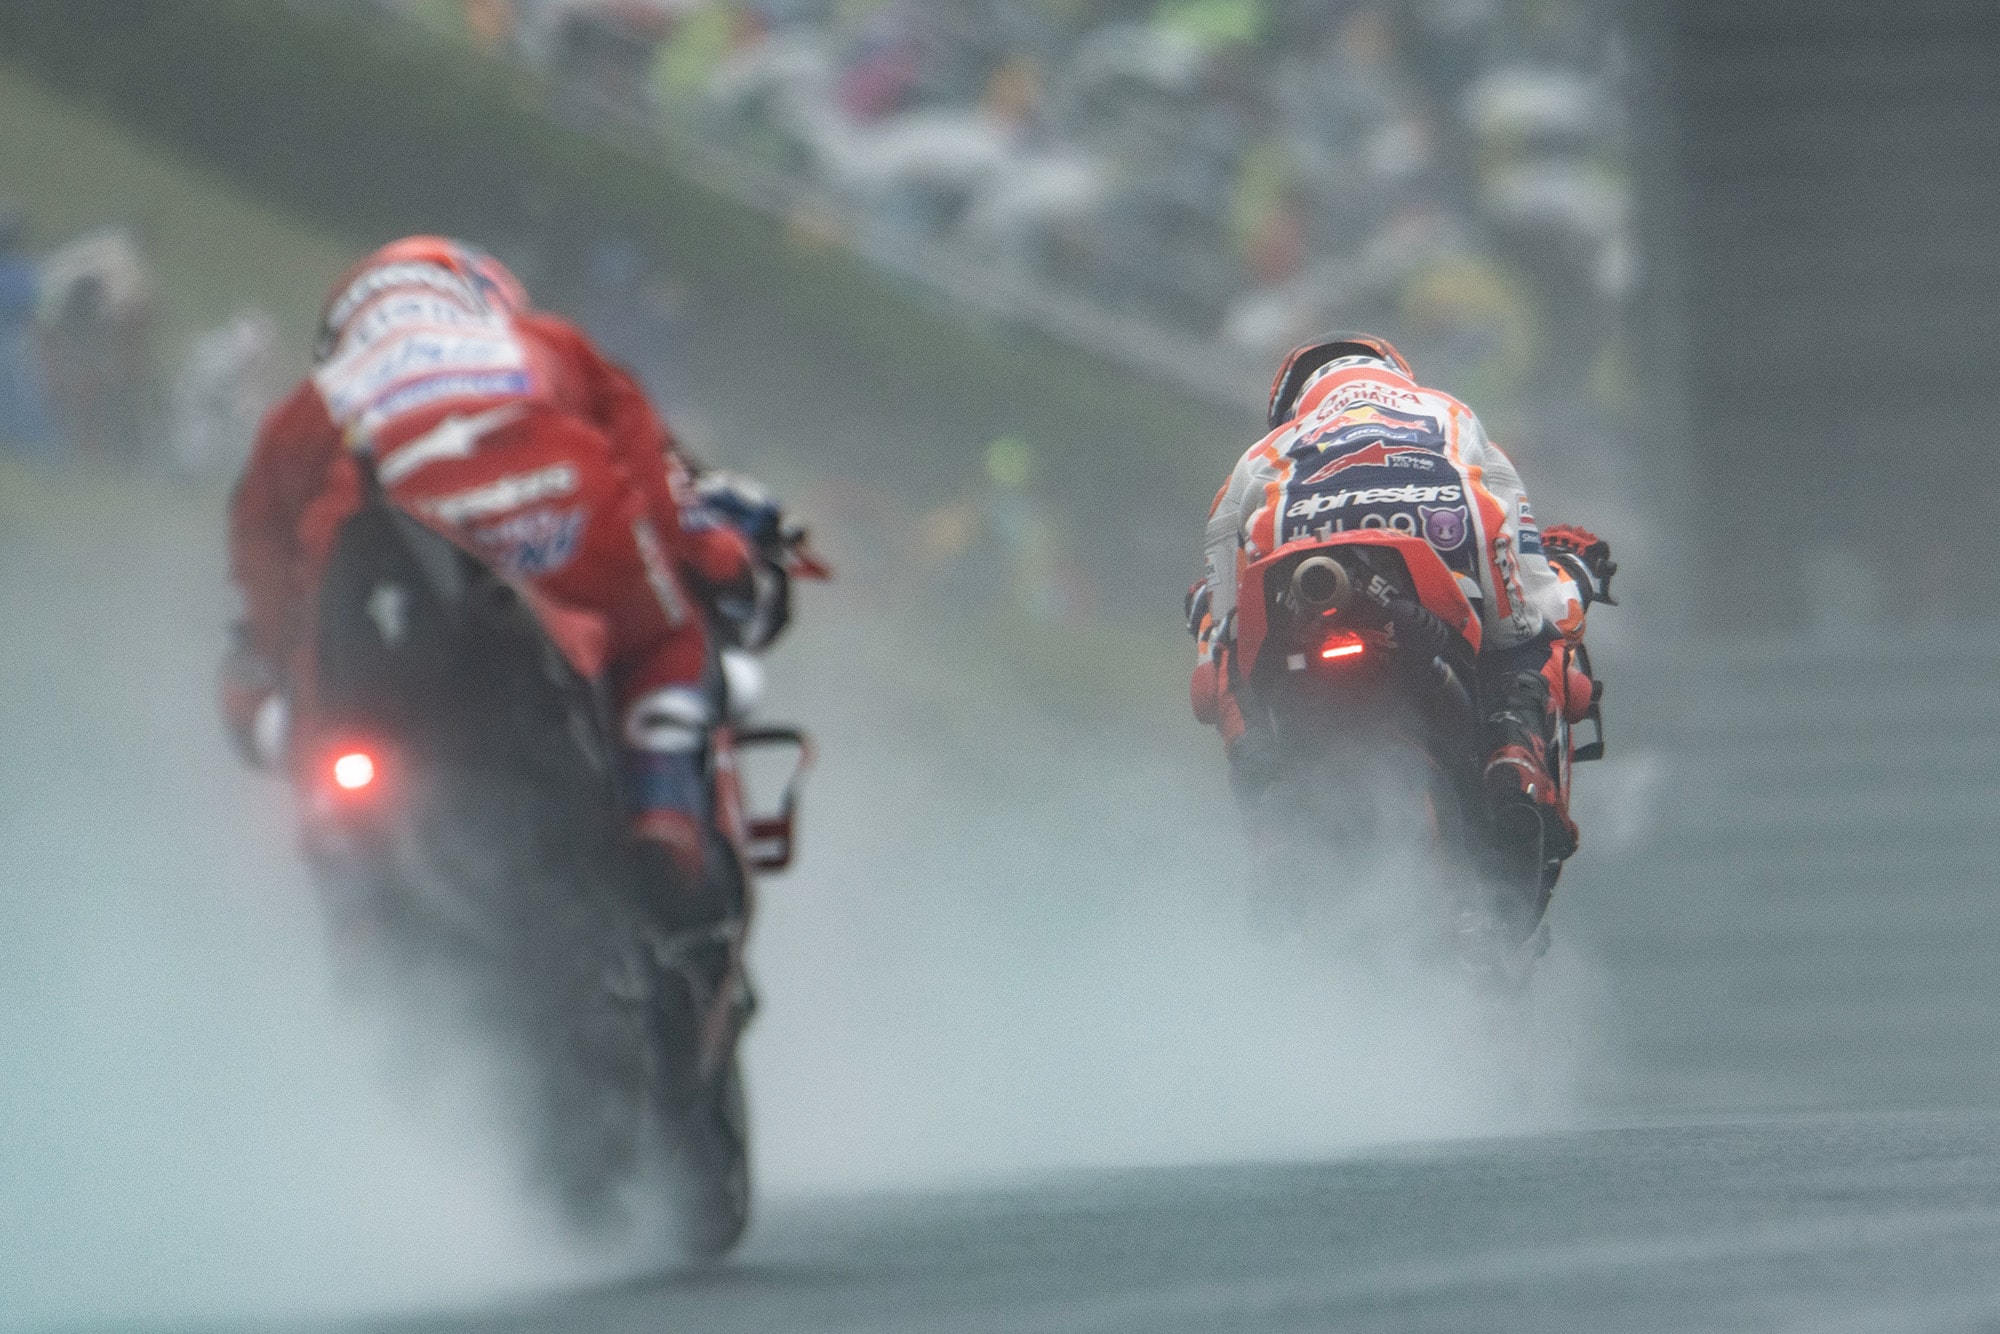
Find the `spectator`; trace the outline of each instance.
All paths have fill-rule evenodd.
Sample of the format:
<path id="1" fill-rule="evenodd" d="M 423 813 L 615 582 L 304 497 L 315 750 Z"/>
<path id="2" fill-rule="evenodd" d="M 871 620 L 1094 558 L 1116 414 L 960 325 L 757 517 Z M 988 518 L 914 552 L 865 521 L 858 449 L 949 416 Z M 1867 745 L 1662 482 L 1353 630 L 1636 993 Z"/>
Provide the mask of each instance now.
<path id="1" fill-rule="evenodd" d="M 925 52 L 921 33 L 914 14 L 900 6 L 888 4 L 868 16 L 857 35 L 854 48 L 840 76 L 837 95 L 839 107 L 851 121 L 862 124 L 881 120 L 909 105 L 918 88 Z"/>
<path id="2" fill-rule="evenodd" d="M 32 352 L 31 335 L 41 282 L 34 262 L 22 249 L 26 221 L 17 210 L 0 206 L 0 444 L 35 446 L 43 443 L 50 432 L 42 404 L 37 370 Z"/>
<path id="3" fill-rule="evenodd" d="M 507 50 L 512 41 L 517 16 L 512 0 L 465 0 L 464 13 L 466 29 L 476 47 L 490 54 L 498 54 Z"/>
<path id="4" fill-rule="evenodd" d="M 277 326 L 270 316 L 259 309 L 240 311 L 227 323 L 200 335 L 192 344 L 172 385 L 173 460 L 180 471 L 198 475 L 234 474 L 247 456 L 260 418 L 284 390 L 276 361 Z"/>
<path id="5" fill-rule="evenodd" d="M 51 254 L 44 268 L 40 320 L 41 365 L 55 436 L 72 451 L 95 457 L 138 458 L 153 381 L 151 338 L 154 311 L 153 276 L 133 236 L 126 228 L 106 227 L 85 234 Z"/>
<path id="6" fill-rule="evenodd" d="M 511 7 L 509 28 L 517 48 L 530 62 L 548 69 L 605 111 L 630 115 L 647 107 L 650 95 L 649 77 L 659 47 L 670 38 L 678 22 L 701 7 L 701 0 L 519 0 Z"/>
<path id="7" fill-rule="evenodd" d="M 651 76 L 653 93 L 663 107 L 678 109 L 691 108 L 731 55 L 758 45 L 765 35 L 765 25 L 755 9 L 725 0 L 711 0 L 685 17 L 659 49 Z"/>
<path id="8" fill-rule="evenodd" d="M 507 13 L 518 51 L 631 111 L 648 100 L 745 167 L 746 186 L 813 244 L 851 244 L 950 286 L 975 273 L 992 301 L 1097 321 L 1095 338 L 1173 348 L 1194 340 L 1240 353 L 1329 324 L 1379 324 L 1520 393 L 1613 400 L 1621 331 L 1639 267 L 1626 172 L 1621 49 L 1606 6 L 1574 0 L 729 0 L 457 0 L 468 12 Z"/>

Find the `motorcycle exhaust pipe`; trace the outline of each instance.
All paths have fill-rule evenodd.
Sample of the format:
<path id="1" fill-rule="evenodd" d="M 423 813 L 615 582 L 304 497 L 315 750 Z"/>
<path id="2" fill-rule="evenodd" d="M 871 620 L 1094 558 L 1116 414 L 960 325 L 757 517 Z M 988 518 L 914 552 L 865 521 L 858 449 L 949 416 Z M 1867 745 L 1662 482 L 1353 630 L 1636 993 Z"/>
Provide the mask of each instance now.
<path id="1" fill-rule="evenodd" d="M 1353 589 L 1351 578 L 1342 564 L 1326 556 L 1313 556 L 1299 563 L 1292 574 L 1291 589 L 1295 604 L 1310 612 L 1341 611 L 1348 607 L 1352 599 Z"/>

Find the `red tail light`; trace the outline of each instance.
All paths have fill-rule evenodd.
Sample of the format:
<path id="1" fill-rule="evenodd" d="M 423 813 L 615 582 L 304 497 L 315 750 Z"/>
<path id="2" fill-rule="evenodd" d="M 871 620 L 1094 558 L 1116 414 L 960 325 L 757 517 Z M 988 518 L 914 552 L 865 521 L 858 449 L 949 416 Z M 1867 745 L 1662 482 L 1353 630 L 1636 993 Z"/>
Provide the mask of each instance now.
<path id="1" fill-rule="evenodd" d="M 331 767 L 332 777 L 337 787 L 350 792 L 357 792 L 367 788 L 375 782 L 377 775 L 377 766 L 372 756 L 362 751 L 349 751 L 335 758 Z"/>
<path id="2" fill-rule="evenodd" d="M 1360 636 L 1351 632 L 1337 632 L 1325 641 L 1318 652 L 1321 660 L 1330 661 L 1350 658 L 1362 655 L 1367 647 Z"/>

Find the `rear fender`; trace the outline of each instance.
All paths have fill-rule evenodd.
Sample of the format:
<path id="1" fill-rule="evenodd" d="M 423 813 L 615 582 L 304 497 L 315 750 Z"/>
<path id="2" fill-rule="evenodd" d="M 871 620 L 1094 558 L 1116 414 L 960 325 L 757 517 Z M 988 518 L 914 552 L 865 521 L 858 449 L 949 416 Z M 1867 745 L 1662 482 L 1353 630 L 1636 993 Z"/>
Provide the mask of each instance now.
<path id="1" fill-rule="evenodd" d="M 1240 576 L 1237 606 L 1237 655 L 1245 671 L 1257 662 L 1270 629 L 1268 621 L 1269 589 L 1273 576 L 1281 576 L 1300 560 L 1322 551 L 1378 549 L 1398 554 L 1413 586 L 1406 591 L 1463 638 L 1476 656 L 1482 640 L 1479 616 L 1453 574 L 1427 542 L 1420 538 L 1382 529 L 1367 529 L 1292 542 L 1245 568 Z"/>
<path id="2" fill-rule="evenodd" d="M 589 823 L 613 825 L 623 800 L 614 738 L 597 679 L 584 669 L 601 650 L 602 628 L 595 617 L 573 616 L 495 573 L 474 555 L 376 495 L 351 517 L 338 534 L 319 592 L 313 654 L 314 691 L 305 754 L 315 756 L 350 737 L 364 738 L 428 775 L 459 774 L 469 792 L 489 785 L 479 774 L 504 772 L 544 793 L 551 809 L 590 814 Z"/>

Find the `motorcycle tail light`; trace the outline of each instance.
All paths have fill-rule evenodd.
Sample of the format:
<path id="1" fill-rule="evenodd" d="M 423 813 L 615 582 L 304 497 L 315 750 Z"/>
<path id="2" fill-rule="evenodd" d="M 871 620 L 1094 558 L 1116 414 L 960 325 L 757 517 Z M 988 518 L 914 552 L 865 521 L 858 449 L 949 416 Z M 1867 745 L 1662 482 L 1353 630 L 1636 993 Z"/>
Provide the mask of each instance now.
<path id="1" fill-rule="evenodd" d="M 355 793 L 365 790 L 375 782 L 377 777 L 377 766 L 373 757 L 364 751 L 351 751 L 341 754 L 332 761 L 331 772 L 335 785 L 344 791 Z"/>
<path id="2" fill-rule="evenodd" d="M 1337 632 L 1322 643 L 1318 656 L 1323 661 L 1333 661 L 1358 657 L 1366 651 L 1366 645 L 1359 635 L 1349 632 Z"/>

